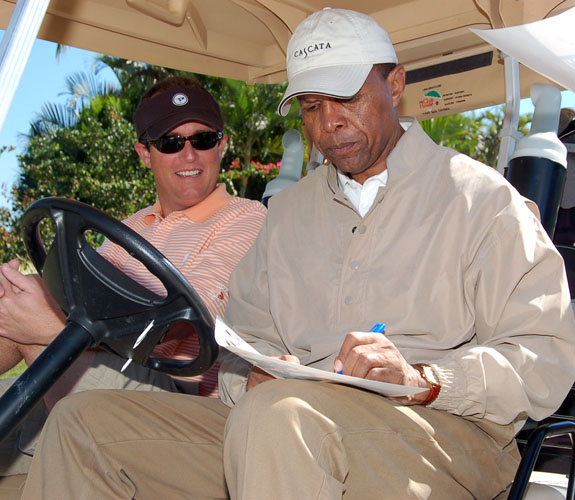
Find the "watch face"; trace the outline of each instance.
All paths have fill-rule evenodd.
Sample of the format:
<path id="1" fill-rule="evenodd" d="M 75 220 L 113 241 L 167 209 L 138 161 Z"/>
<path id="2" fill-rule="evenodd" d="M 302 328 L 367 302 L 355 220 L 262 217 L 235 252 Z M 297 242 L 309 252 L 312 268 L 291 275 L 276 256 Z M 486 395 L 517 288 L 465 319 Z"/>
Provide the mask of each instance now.
<path id="1" fill-rule="evenodd" d="M 437 377 L 434 371 L 430 366 L 424 365 L 422 368 L 424 377 L 433 385 L 440 385 Z"/>

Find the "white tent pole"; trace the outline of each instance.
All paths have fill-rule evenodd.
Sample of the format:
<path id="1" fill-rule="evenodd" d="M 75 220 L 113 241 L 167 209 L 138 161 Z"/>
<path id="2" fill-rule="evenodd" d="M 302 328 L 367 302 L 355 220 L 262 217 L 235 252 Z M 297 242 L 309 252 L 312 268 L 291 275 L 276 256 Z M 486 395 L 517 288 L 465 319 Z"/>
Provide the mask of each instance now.
<path id="1" fill-rule="evenodd" d="M 504 62 L 506 102 L 504 119 L 502 128 L 499 134 L 501 140 L 498 158 L 497 169 L 502 175 L 507 166 L 509 159 L 515 148 L 515 144 L 519 134 L 517 130 L 519 119 L 520 91 L 519 78 L 519 66 L 518 61 L 505 54 L 502 54 Z"/>
<path id="2" fill-rule="evenodd" d="M 28 59 L 34 42 L 45 15 L 50 0 L 18 0 L 11 17 L 0 46 L 0 132 L 3 126 Z"/>

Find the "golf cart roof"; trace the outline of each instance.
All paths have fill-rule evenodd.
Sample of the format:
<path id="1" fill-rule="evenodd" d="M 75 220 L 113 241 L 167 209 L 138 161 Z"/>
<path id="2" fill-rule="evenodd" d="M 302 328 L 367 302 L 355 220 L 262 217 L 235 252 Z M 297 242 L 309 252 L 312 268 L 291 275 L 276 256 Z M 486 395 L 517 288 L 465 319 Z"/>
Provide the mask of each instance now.
<path id="1" fill-rule="evenodd" d="M 417 0 L 226 0 L 51 0 L 38 35 L 42 39 L 128 59 L 200 73 L 243 80 L 249 83 L 273 83 L 285 81 L 285 52 L 288 40 L 298 23 L 311 13 L 324 7 L 351 8 L 370 14 L 387 29 L 396 48 L 400 62 L 404 64 L 408 72 L 408 85 L 400 113 L 425 118 L 464 111 L 505 102 L 504 67 L 497 51 L 468 28 L 488 29 L 519 25 L 553 16 L 575 6 L 575 0 L 442 0 L 438 2 Z M 520 66 L 521 97 L 528 97 L 531 83 L 551 83 L 526 67 Z M 15 0 L 0 0 L 0 27 L 6 28 L 15 4 Z"/>

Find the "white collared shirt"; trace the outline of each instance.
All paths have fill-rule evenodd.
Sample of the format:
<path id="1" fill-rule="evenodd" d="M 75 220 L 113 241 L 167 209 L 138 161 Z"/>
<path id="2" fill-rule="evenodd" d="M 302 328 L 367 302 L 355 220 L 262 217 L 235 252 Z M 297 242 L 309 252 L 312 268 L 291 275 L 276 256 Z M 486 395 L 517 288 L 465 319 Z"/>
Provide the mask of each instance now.
<path id="1" fill-rule="evenodd" d="M 359 183 L 341 172 L 337 171 L 339 184 L 343 192 L 349 200 L 354 206 L 362 217 L 369 211 L 374 201 L 378 191 L 381 186 L 385 187 L 387 183 L 388 173 L 387 169 L 382 172 L 369 178 L 362 184 Z"/>

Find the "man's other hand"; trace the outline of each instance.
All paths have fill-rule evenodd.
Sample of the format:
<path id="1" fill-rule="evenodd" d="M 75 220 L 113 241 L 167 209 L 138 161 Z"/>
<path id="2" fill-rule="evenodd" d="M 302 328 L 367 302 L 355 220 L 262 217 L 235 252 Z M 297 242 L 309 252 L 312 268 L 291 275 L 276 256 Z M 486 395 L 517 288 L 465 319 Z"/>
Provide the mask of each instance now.
<path id="1" fill-rule="evenodd" d="M 64 327 L 65 317 L 56 302 L 45 288 L 40 275 L 25 275 L 18 271 L 18 263 L 15 259 L 0 266 L 0 335 L 21 344 L 34 344 L 47 345 L 57 336 Z"/>
<path id="2" fill-rule="evenodd" d="M 246 392 L 263 382 L 277 378 L 262 370 L 256 366 L 253 366 L 250 371 L 246 387 Z M 299 358 L 293 355 L 284 355 L 280 356 L 274 356 L 274 358 L 283 360 L 297 364 L 301 364 Z"/>

